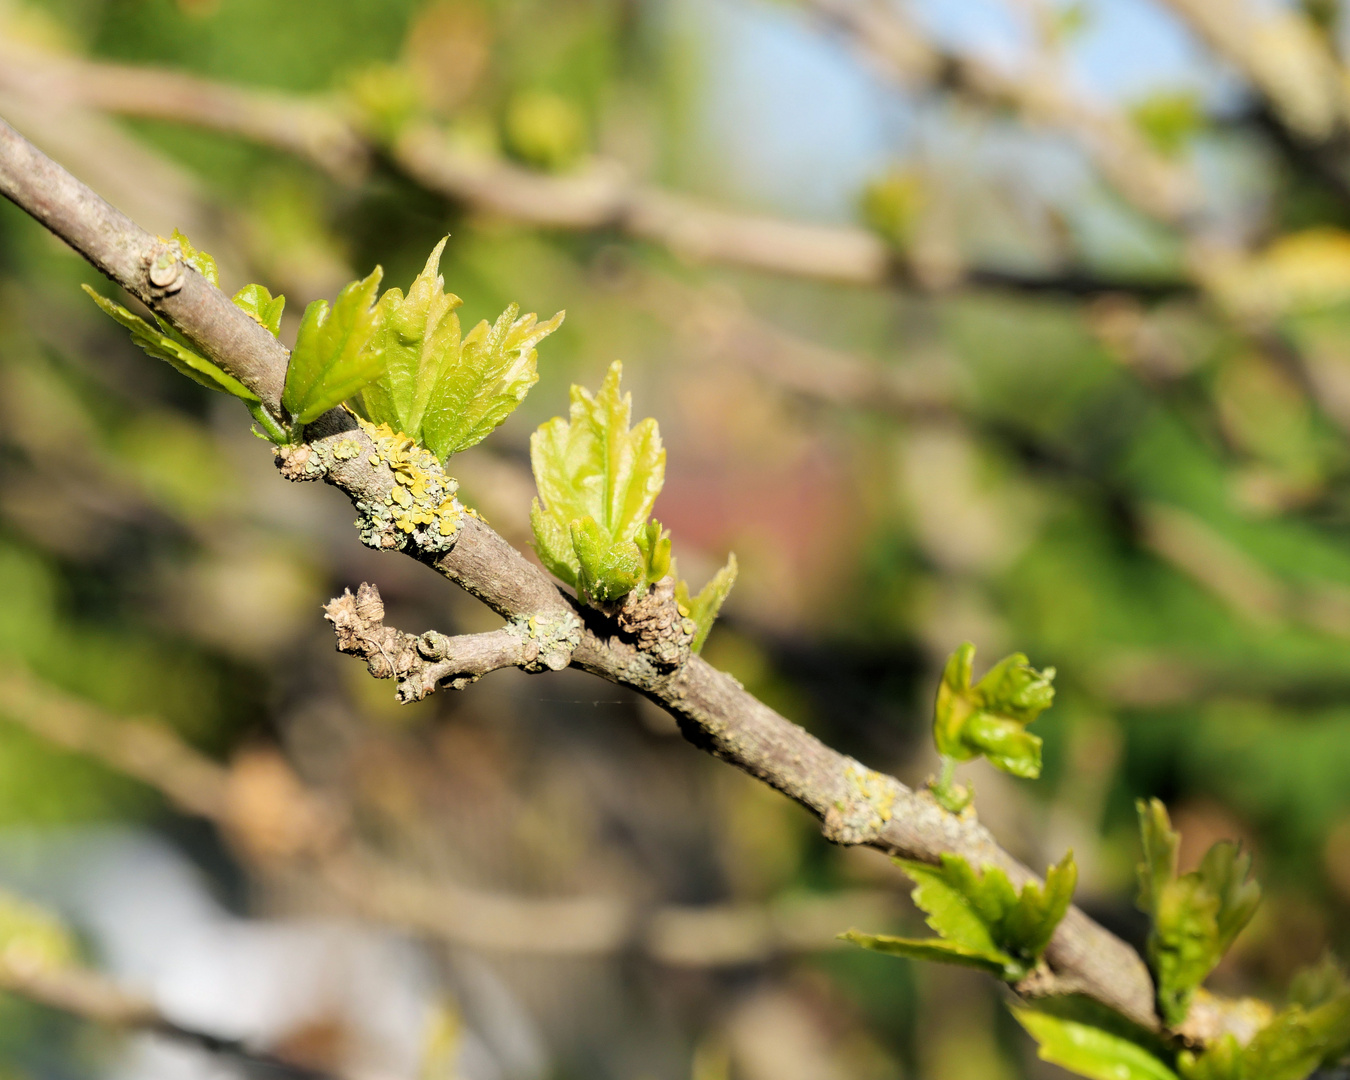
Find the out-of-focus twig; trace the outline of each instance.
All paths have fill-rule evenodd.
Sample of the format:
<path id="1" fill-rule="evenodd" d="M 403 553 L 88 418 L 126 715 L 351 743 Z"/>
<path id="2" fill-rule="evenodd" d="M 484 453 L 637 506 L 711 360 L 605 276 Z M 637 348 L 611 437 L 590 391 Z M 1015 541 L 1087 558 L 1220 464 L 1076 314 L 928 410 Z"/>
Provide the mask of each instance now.
<path id="1" fill-rule="evenodd" d="M 445 131 L 428 123 L 413 124 L 386 146 L 377 146 L 348 121 L 339 107 L 323 100 L 248 90 L 176 73 L 37 54 L 10 43 L 0 43 L 0 87 L 31 98 L 55 100 L 130 116 L 148 116 L 219 130 L 302 156 L 344 176 L 358 175 L 360 162 L 379 151 L 420 186 L 481 211 L 543 228 L 615 231 L 665 247 L 684 258 L 812 279 L 859 285 L 880 285 L 897 282 L 926 287 L 923 275 L 913 275 L 882 238 L 861 227 L 813 224 L 727 210 L 633 180 L 618 162 L 596 158 L 583 170 L 568 174 L 544 174 L 456 146 Z M 1040 274 L 969 266 L 960 279 L 966 284 L 994 289 L 1086 295 L 1122 291 L 1148 297 L 1192 289 L 1186 281 L 1113 279 L 1080 269 Z"/>
<path id="2" fill-rule="evenodd" d="M 1350 93 L 1347 89 L 1345 70 L 1311 22 L 1289 6 L 1252 3 L 1248 0 L 1163 0 L 1166 5 L 1206 43 L 1244 75 L 1269 104 L 1280 121 L 1303 142 L 1324 142 L 1344 126 L 1350 116 Z"/>
<path id="3" fill-rule="evenodd" d="M 182 1025 L 166 1017 L 152 1000 L 124 987 L 93 970 L 74 966 L 51 967 L 14 961 L 7 957 L 0 957 L 0 990 L 87 1021 L 116 1028 L 146 1032 L 177 1040 L 270 1072 L 303 1080 L 338 1080 L 333 1074 L 295 1063 L 273 1054 L 252 1048 L 241 1042 Z"/>
<path id="4" fill-rule="evenodd" d="M 479 889 L 412 871 L 354 841 L 340 814 L 316 793 L 306 788 L 276 753 L 260 750 L 245 751 L 227 768 L 188 746 L 163 722 L 118 718 L 13 666 L 0 666 L 0 715 L 67 750 L 93 757 L 161 792 L 178 810 L 216 822 L 247 861 L 265 872 L 279 861 L 308 870 L 351 908 L 369 919 L 410 929 L 459 946 L 532 955 L 597 956 L 636 948 L 658 962 L 681 966 L 713 966 L 765 960 L 783 953 L 836 948 L 838 928 L 851 923 L 883 924 L 895 916 L 895 899 L 879 890 L 856 890 L 814 898 L 794 897 L 762 905 L 669 906 L 646 910 L 621 897 L 534 898 Z"/>
<path id="5" fill-rule="evenodd" d="M 111 113 L 201 125 L 305 158 L 341 180 L 358 178 L 370 161 L 370 149 L 332 102 L 215 82 L 184 73 L 108 63 L 91 63 L 26 49 L 11 42 L 0 44 L 0 87 L 40 100 L 53 107 L 78 106 Z"/>
<path id="6" fill-rule="evenodd" d="M 943 87 L 983 105 L 1013 112 L 1026 123 L 1066 133 L 1082 147 L 1102 177 L 1129 202 L 1146 215 L 1173 226 L 1186 225 L 1199 207 L 1199 186 L 1190 171 L 1156 153 L 1126 116 L 1088 98 L 1063 80 L 1053 57 L 1046 57 L 1022 74 L 1010 74 L 976 57 L 935 47 L 903 14 L 897 5 L 883 0 L 805 0 L 810 9 L 858 43 L 891 75 L 906 85 Z"/>

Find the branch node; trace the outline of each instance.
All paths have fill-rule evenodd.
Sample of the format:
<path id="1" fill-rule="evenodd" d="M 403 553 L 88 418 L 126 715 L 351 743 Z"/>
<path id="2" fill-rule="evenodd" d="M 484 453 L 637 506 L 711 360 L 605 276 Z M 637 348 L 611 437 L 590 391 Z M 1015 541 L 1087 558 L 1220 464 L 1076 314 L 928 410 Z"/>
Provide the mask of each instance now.
<path id="1" fill-rule="evenodd" d="M 517 618 L 495 631 L 450 637 L 433 630 L 415 636 L 384 624 L 384 606 L 376 586 L 364 582 L 354 596 L 349 589 L 325 606 L 325 618 L 333 625 L 339 651 L 365 659 L 372 677 L 398 679 L 397 698 L 404 703 L 421 700 L 440 688 L 462 689 L 486 674 L 504 667 L 516 666 L 530 672 L 566 668 L 582 636 L 581 620 L 571 611 Z"/>
<path id="2" fill-rule="evenodd" d="M 680 613 L 675 597 L 675 578 L 668 575 L 646 590 L 633 590 L 620 601 L 601 608 L 613 616 L 619 630 L 631 638 L 637 649 L 651 660 L 659 670 L 668 671 L 679 667 L 689 658 L 693 639 L 697 628 L 693 621 Z"/>
<path id="3" fill-rule="evenodd" d="M 521 636 L 528 659 L 519 665 L 522 670 L 533 673 L 561 670 L 569 665 L 573 653 L 581 643 L 583 628 L 582 620 L 575 612 L 568 610 L 515 617 L 508 625 Z"/>
<path id="4" fill-rule="evenodd" d="M 185 279 L 186 267 L 177 244 L 160 243 L 150 253 L 147 277 L 157 296 L 162 297 L 169 296 L 182 289 Z"/>
<path id="5" fill-rule="evenodd" d="M 837 844 L 848 846 L 876 843 L 891 819 L 896 802 L 905 792 L 903 786 L 893 778 L 867 768 L 850 758 L 844 770 L 844 790 L 829 807 L 824 816 L 822 831 L 826 839 Z"/>

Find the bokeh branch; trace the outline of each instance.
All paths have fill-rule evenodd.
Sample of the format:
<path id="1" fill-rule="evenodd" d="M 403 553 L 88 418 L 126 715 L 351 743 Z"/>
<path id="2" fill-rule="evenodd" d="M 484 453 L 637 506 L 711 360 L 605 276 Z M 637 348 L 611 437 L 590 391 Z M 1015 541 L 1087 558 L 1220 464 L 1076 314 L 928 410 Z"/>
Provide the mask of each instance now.
<path id="1" fill-rule="evenodd" d="M 821 225 L 728 210 L 634 180 L 619 162 L 596 157 L 576 173 L 547 174 L 456 146 L 443 129 L 416 121 L 386 143 L 368 136 L 333 101 L 243 89 L 182 74 L 39 54 L 12 44 L 0 44 L 0 86 L 26 96 L 125 115 L 170 120 L 241 137 L 308 159 L 345 180 L 359 175 L 366 162 L 381 155 L 421 187 L 476 210 L 541 228 L 615 232 L 665 247 L 682 258 L 846 284 L 930 286 L 880 236 L 862 227 Z M 1186 281 L 1118 279 L 1079 268 L 1042 274 L 975 265 L 962 268 L 962 283 L 997 290 L 1086 296 L 1120 291 L 1150 298 L 1193 290 Z M 1164 179 L 1156 162 L 1121 153 L 1118 171 L 1152 210 L 1175 218 L 1180 198 L 1163 192 L 1174 183 Z M 1096 141 L 1120 142 L 1123 137 L 1109 124 L 1099 131 L 1096 117 L 1086 114 L 1077 124 Z"/>

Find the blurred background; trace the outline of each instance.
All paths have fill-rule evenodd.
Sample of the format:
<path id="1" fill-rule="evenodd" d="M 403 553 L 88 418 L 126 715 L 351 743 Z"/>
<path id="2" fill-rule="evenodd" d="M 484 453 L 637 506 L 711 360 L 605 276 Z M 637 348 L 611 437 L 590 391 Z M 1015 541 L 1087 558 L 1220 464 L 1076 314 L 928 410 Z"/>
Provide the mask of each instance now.
<path id="1" fill-rule="evenodd" d="M 620 357 L 638 415 L 658 418 L 670 456 L 657 516 L 672 530 L 681 572 L 698 586 L 734 549 L 742 574 L 704 655 L 833 746 L 915 784 L 932 772 L 931 697 L 945 655 L 969 638 L 980 669 L 1013 649 L 1060 671 L 1039 783 L 969 767 L 981 816 L 1009 850 L 1038 867 L 1074 848 L 1083 907 L 1136 944 L 1134 798 L 1161 795 L 1183 835 L 1183 869 L 1220 836 L 1254 849 L 1267 900 L 1212 985 L 1278 997 L 1292 969 L 1346 945 L 1350 890 L 1350 29 L 1337 0 L 327 0 L 3 0 L 0 4 L 0 114 L 151 231 L 179 229 L 218 258 L 227 290 L 256 279 L 287 296 L 286 342 L 305 303 L 380 265 L 403 288 L 447 232 L 443 272 L 470 325 L 510 303 L 568 320 L 541 348 L 539 385 L 500 432 L 452 463 L 469 501 L 518 546 L 528 546 L 528 433 Z M 902 875 L 877 853 L 830 847 L 804 811 L 684 743 L 665 714 L 582 673 L 500 674 L 409 707 L 334 648 L 320 605 L 360 581 L 378 582 L 398 627 L 460 633 L 493 627 L 494 616 L 418 565 L 363 549 L 340 493 L 282 482 L 240 408 L 142 355 L 77 289 L 99 275 L 7 203 L 0 207 L 0 884 L 0 1032 L 0 1076 L 18 1078 L 288 1076 L 447 1080 L 953 1080 L 1064 1076 L 1038 1061 L 987 979 L 838 947 L 840 929 L 922 931 Z"/>

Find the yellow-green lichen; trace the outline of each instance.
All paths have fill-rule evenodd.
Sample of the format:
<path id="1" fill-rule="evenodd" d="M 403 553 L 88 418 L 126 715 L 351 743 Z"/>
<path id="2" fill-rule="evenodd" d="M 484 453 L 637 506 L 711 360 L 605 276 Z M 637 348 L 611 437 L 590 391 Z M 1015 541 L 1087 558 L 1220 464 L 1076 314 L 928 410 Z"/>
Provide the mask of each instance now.
<path id="1" fill-rule="evenodd" d="M 354 440 L 349 438 L 341 441 L 334 449 L 331 456 L 336 460 L 341 461 L 351 460 L 358 456 L 360 452 L 360 445 Z"/>
<path id="2" fill-rule="evenodd" d="M 360 424 L 375 445 L 377 454 L 370 459 L 372 465 L 386 463 L 393 474 L 394 483 L 382 505 L 358 504 L 364 516 L 361 537 L 368 545 L 377 548 L 400 548 L 411 542 L 426 552 L 448 551 L 458 533 L 463 510 L 456 497 L 458 482 L 446 473 L 437 458 L 404 434 L 393 431 L 387 424 L 373 425 L 362 419 Z"/>

